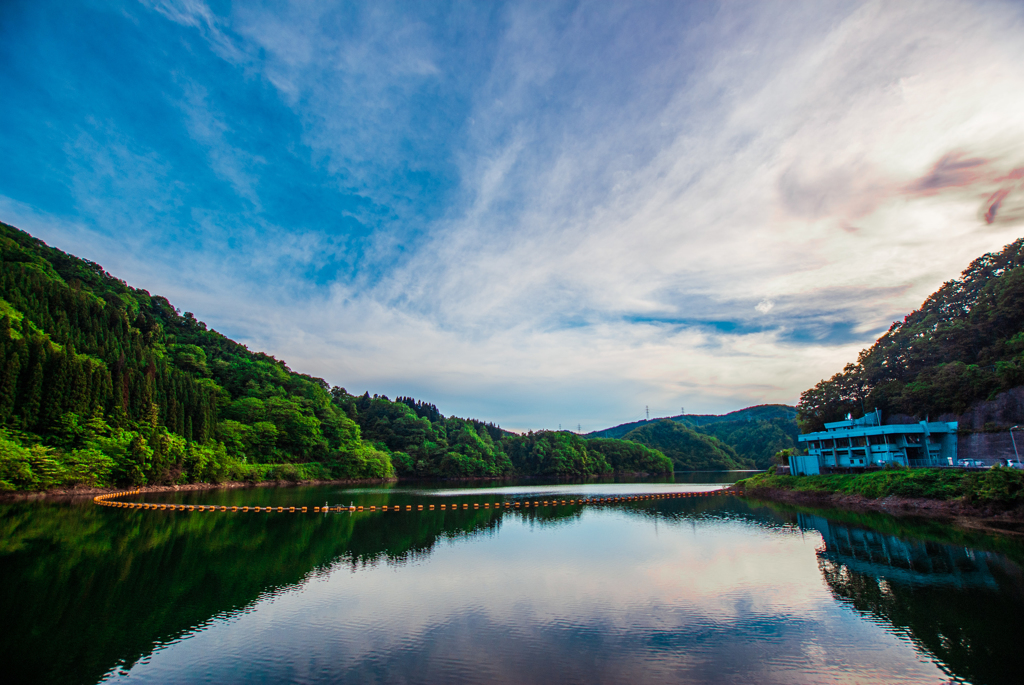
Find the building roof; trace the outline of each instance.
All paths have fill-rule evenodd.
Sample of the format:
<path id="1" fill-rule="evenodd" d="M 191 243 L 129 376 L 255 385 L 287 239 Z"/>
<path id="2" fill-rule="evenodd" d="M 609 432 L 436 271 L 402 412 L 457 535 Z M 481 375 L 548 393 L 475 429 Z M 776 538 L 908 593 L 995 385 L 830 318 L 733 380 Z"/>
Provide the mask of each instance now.
<path id="1" fill-rule="evenodd" d="M 825 423 L 826 430 L 800 435 L 798 441 L 805 442 L 809 440 L 828 439 L 839 437 L 880 435 L 909 434 L 956 433 L 958 429 L 958 422 L 931 422 L 923 421 L 912 424 L 902 424 L 878 425 L 876 415 L 870 414 L 860 419 L 850 419 L 842 421 Z M 875 419 L 866 421 L 863 419 Z"/>

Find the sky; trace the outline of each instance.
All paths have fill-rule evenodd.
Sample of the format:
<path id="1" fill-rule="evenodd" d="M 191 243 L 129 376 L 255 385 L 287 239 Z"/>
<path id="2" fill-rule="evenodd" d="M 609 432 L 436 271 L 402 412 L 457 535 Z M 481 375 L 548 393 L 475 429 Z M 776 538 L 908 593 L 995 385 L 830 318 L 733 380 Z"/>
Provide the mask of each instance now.
<path id="1" fill-rule="evenodd" d="M 492 421 L 510 429 L 597 429 L 650 416 L 725 412 L 760 403 L 797 403 L 801 392 L 833 374 L 976 258 L 1024 235 L 1024 3 L 947 1 L 445 2 L 206 2 L 202 0 L 0 1 L 0 219 L 170 301 L 228 336 L 353 393 L 413 396 L 436 404 L 443 413 Z"/>

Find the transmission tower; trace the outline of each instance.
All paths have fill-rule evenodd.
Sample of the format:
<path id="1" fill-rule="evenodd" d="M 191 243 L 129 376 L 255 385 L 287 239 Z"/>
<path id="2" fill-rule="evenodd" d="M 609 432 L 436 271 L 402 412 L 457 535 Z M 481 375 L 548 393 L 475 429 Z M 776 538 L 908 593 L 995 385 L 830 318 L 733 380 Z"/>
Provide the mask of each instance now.
<path id="1" fill-rule="evenodd" d="M 645 405 L 645 408 L 646 420 L 649 421 L 649 406 Z"/>

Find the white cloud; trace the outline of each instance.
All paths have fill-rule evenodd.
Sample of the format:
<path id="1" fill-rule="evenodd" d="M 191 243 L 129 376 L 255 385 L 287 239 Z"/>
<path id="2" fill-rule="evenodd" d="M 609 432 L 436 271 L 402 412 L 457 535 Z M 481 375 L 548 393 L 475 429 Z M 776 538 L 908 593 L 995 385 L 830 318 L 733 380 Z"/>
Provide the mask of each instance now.
<path id="1" fill-rule="evenodd" d="M 794 401 L 799 391 L 851 361 L 860 345 L 823 343 L 796 351 L 782 334 L 810 309 L 848 322 L 863 336 L 922 303 L 924 297 L 978 255 L 1016 239 L 1020 224 L 989 225 L 979 219 L 979 209 L 1011 169 L 1024 166 L 1024 77 L 1014 66 L 1024 60 L 1020 15 L 1009 5 L 867 3 L 824 29 L 792 12 L 783 31 L 769 16 L 776 6 L 744 7 L 755 15 L 745 33 L 707 58 L 708 68 L 645 122 L 623 117 L 589 130 L 570 118 L 539 141 L 530 114 L 514 121 L 517 137 L 533 150 L 502 169 L 499 189 L 482 181 L 473 210 L 450 221 L 405 273 L 395 275 L 392 294 L 418 281 L 419 301 L 435 303 L 427 323 L 439 334 L 438 352 L 469 371 L 469 358 L 500 358 L 510 374 L 546 389 L 567 368 L 583 379 L 601 377 L 669 403 L 672 395 L 692 406 L 719 406 L 722 397 L 742 402 Z M 751 307 L 767 315 L 770 303 L 754 304 L 745 293 L 767 290 L 789 305 L 771 310 L 783 329 L 771 334 L 672 335 L 667 328 L 654 334 L 629 319 L 638 315 L 688 319 L 690 303 L 717 302 L 721 319 L 744 321 Z M 913 191 L 945 157 L 957 154 L 985 160 L 977 177 L 925 193 Z M 651 120 L 676 129 L 655 156 L 620 173 L 612 162 L 626 156 Z M 524 87 L 520 79 L 496 98 L 514 109 Z M 505 69 L 534 77 L 536 68 L 530 53 Z M 518 199 L 511 214 L 508 202 L 489 212 L 490 198 L 499 192 Z M 476 120 L 496 119 L 489 101 L 473 114 Z M 465 339 L 476 349 L 451 353 Z M 552 46 L 540 45 L 534 54 L 546 55 Z M 821 362 L 794 364 L 810 355 Z M 561 329 L 573 320 L 586 326 Z"/>

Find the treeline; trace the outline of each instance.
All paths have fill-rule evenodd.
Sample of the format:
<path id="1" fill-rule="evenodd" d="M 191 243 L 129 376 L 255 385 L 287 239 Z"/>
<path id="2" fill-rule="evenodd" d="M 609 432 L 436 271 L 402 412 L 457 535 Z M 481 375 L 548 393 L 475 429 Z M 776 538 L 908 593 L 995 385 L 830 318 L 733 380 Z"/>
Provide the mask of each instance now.
<path id="1" fill-rule="evenodd" d="M 922 307 L 893 325 L 873 346 L 861 352 L 856 363 L 849 364 L 839 373 L 804 392 L 798 405 L 798 420 L 804 433 L 823 429 L 825 422 L 840 420 L 850 413 L 856 417 L 879 408 L 885 415 L 898 414 L 935 418 L 944 413 L 963 414 L 975 401 L 991 399 L 998 393 L 1024 384 L 1024 239 L 1019 239 L 998 253 L 987 254 L 973 261 L 960 278 L 946 283 L 923 303 Z"/>
<path id="2" fill-rule="evenodd" d="M 353 396 L 337 386 L 332 391 L 335 403 L 361 427 L 363 437 L 378 449 L 388 453 L 399 476 L 432 477 L 495 477 L 515 475 L 544 475 L 579 476 L 617 472 L 640 473 L 660 473 L 672 471 L 671 462 L 662 454 L 645 446 L 618 440 L 586 439 L 572 433 L 547 431 L 518 435 L 504 431 L 494 424 L 455 417 L 444 417 L 434 405 L 402 397 L 393 402 L 385 396 Z"/>
<path id="3" fill-rule="evenodd" d="M 292 372 L 283 362 L 228 339 L 188 313 L 181 314 L 166 299 L 132 287 L 106 273 L 99 265 L 64 253 L 11 226 L 0 224 L 0 489 L 43 489 L 61 486 L 166 483 L 226 480 L 388 478 L 398 475 L 456 477 L 523 475 L 582 475 L 623 471 L 664 472 L 672 468 L 665 456 L 641 446 L 616 449 L 566 433 L 541 433 L 517 436 L 480 421 L 443 416 L 435 406 L 411 398 L 357 397 L 318 378 Z"/>

